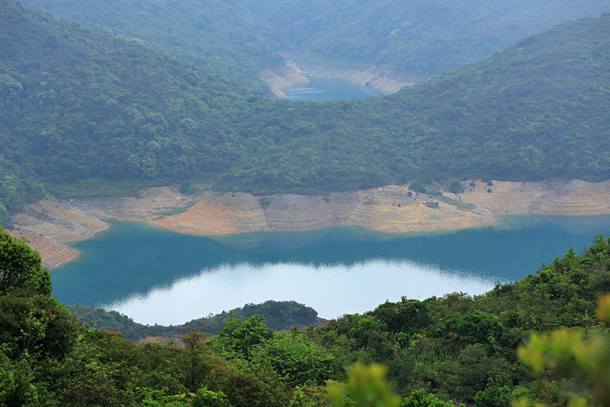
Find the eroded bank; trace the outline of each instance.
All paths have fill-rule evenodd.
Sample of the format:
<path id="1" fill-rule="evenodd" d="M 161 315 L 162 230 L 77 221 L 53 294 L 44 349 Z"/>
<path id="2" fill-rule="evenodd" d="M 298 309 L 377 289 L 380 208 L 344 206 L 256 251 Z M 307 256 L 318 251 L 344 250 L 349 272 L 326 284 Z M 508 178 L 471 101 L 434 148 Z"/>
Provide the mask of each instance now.
<path id="1" fill-rule="evenodd" d="M 287 194 L 260 197 L 245 193 L 221 193 L 208 191 L 197 197 L 185 196 L 172 187 L 151 188 L 140 192 L 137 197 L 51 201 L 44 201 L 30 206 L 28 213 L 16 215 L 10 233 L 17 236 L 24 236 L 32 247 L 40 252 L 45 265 L 52 268 L 76 257 L 79 253 L 64 244 L 90 238 L 110 225 L 106 222 L 116 220 L 131 220 L 146 221 L 182 233 L 201 235 L 278 231 L 306 231 L 341 225 L 357 226 L 389 233 L 403 233 L 417 231 L 450 231 L 496 224 L 500 215 L 515 214 L 559 215 L 597 215 L 610 214 L 610 181 L 595 183 L 574 180 L 569 182 L 539 183 L 499 182 L 487 183 L 466 181 L 462 183 L 465 192 L 454 194 L 441 189 L 432 195 L 414 192 L 406 186 L 390 186 L 361 191 L 336 193 L 320 196 L 307 196 Z"/>

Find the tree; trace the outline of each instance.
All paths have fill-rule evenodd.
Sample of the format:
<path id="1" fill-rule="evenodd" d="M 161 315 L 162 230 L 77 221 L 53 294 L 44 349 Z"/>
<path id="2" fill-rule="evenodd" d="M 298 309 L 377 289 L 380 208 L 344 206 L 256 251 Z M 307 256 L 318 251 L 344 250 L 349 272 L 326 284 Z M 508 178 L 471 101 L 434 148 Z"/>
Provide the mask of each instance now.
<path id="1" fill-rule="evenodd" d="M 328 382 L 327 390 L 332 402 L 335 407 L 342 407 L 346 405 L 346 398 L 351 399 L 353 405 L 360 407 L 397 407 L 401 405 L 401 397 L 394 393 L 386 379 L 387 367 L 382 365 L 374 364 L 367 366 L 359 364 L 354 364 L 350 370 L 348 379 L 346 383 Z"/>
<path id="2" fill-rule="evenodd" d="M 214 341 L 222 347 L 225 351 L 225 356 L 230 358 L 234 357 L 238 357 L 250 360 L 254 346 L 263 342 L 273 337 L 273 331 L 261 322 L 265 319 L 257 314 L 250 317 L 246 322 L 235 318 L 230 318 L 225 324 L 223 328 L 217 335 Z"/>
<path id="3" fill-rule="evenodd" d="M 55 298 L 51 297 L 51 279 L 48 269 L 42 267 L 39 254 L 27 245 L 24 238 L 19 239 L 10 235 L 0 227 L 0 346 L 4 346 L 4 350 L 7 355 L 14 357 L 24 354 L 41 354 L 62 358 L 72 347 L 76 329 L 76 322 L 65 308 L 59 304 Z"/>
<path id="4" fill-rule="evenodd" d="M 449 187 L 449 192 L 456 194 L 458 194 L 464 192 L 464 190 L 460 182 L 456 180 L 452 181 Z"/>
<path id="5" fill-rule="evenodd" d="M 455 405 L 452 403 L 443 401 L 434 394 L 428 394 L 424 389 L 420 389 L 415 391 L 407 398 L 402 403 L 401 407 L 452 407 Z"/>
<path id="6" fill-rule="evenodd" d="M 605 329 L 600 328 L 586 336 L 584 330 L 570 329 L 563 327 L 548 333 L 530 335 L 529 339 L 526 345 L 519 347 L 518 356 L 522 363 L 528 367 L 539 384 L 544 402 L 535 404 L 541 407 L 556 405 L 549 391 L 549 374 L 553 373 L 567 376 L 584 386 L 585 392 L 581 394 L 570 393 L 562 396 L 569 401 L 568 406 L 610 406 L 610 340 L 607 329 L 610 325 L 610 295 L 606 294 L 600 297 L 597 312 L 598 319 L 606 325 Z M 531 405 L 531 400 L 523 398 L 513 403 L 513 407 L 526 407 Z"/>
<path id="7" fill-rule="evenodd" d="M 40 255 L 29 247 L 23 237 L 20 239 L 11 236 L 0 227 L 0 295 L 6 295 L 18 288 L 22 288 L 33 291 L 33 293 L 43 295 L 50 295 L 51 291 L 51 277 L 47 268 L 42 268 Z"/>
<path id="8" fill-rule="evenodd" d="M 322 385 L 326 380 L 336 378 L 341 370 L 334 356 L 330 354 L 323 348 L 309 341 L 297 331 L 294 330 L 288 333 L 278 335 L 254 347 L 252 362 L 260 364 L 268 360 L 283 382 L 292 386 L 305 385 Z"/>
<path id="9" fill-rule="evenodd" d="M 476 393 L 474 399 L 477 406 L 484 407 L 509 407 L 514 398 L 510 389 L 504 382 L 501 376 L 497 374 L 495 382 L 493 378 L 489 378 L 486 388 Z"/>

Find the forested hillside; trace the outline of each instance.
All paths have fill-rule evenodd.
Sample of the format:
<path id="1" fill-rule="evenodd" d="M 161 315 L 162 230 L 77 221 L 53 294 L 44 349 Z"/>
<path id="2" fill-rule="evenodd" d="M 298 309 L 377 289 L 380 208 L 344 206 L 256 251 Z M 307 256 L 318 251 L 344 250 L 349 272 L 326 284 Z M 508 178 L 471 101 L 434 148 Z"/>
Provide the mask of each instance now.
<path id="1" fill-rule="evenodd" d="M 287 105 L 287 110 L 275 110 L 271 119 L 260 115 L 248 119 L 257 129 L 258 138 L 245 140 L 246 153 L 235 167 L 223 177 L 216 187 L 237 190 L 249 189 L 259 193 L 292 191 L 309 193 L 404 183 L 418 179 L 424 182 L 454 178 L 486 178 L 521 181 L 565 178 L 600 180 L 610 177 L 609 151 L 610 107 L 610 13 L 598 18 L 564 23 L 547 32 L 530 37 L 485 61 L 455 70 L 418 86 L 405 88 L 396 94 L 372 99 Z M 251 143 L 263 139 L 262 135 L 271 135 L 273 143 L 267 142 L 266 155 L 249 153 L 255 150 Z"/>
<path id="2" fill-rule="evenodd" d="M 188 65 L 169 55 L 154 50 L 139 41 L 130 41 L 84 28 L 78 24 L 30 10 L 11 0 L 1 0 L 0 6 L 0 159 L 5 181 L 0 186 L 0 217 L 5 208 L 11 211 L 19 210 L 25 202 L 42 196 L 40 181 L 52 186 L 97 177 L 113 181 L 131 179 L 144 180 L 183 179 L 207 172 L 216 173 L 229 163 L 229 158 L 210 154 L 211 145 L 224 145 L 224 134 L 230 134 L 239 115 L 260 99 L 247 100 L 249 93 L 244 87 L 225 78 Z"/>
<path id="3" fill-rule="evenodd" d="M 314 1 L 306 0 L 282 1 L 264 0 L 226 1 L 210 0 L 202 1 L 136 0 L 124 1 L 24 0 L 24 4 L 82 22 L 93 27 L 108 27 L 117 33 L 144 40 L 179 57 L 216 72 L 241 81 L 257 91 L 263 90 L 258 80 L 258 73 L 264 68 L 277 66 L 282 60 L 275 52 L 297 51 L 300 61 L 331 66 L 353 66 L 365 68 L 375 65 L 421 75 L 439 74 L 484 58 L 529 35 L 537 33 L 568 20 L 599 15 L 610 10 L 610 5 L 604 0 L 573 1 L 569 0 L 520 0 L 509 2 L 498 0 L 485 1 L 449 0 L 374 1 L 370 0 Z"/>
<path id="4" fill-rule="evenodd" d="M 212 334 L 219 332 L 231 317 L 245 321 L 256 314 L 265 318 L 263 322 L 266 326 L 276 331 L 288 330 L 297 325 L 302 326 L 320 326 L 324 320 L 319 319 L 316 311 L 310 307 L 298 303 L 294 301 L 270 301 L 260 304 L 247 304 L 243 307 L 196 319 L 181 325 L 171 326 L 156 325 L 152 326 L 136 323 L 130 318 L 115 311 L 107 311 L 103 309 L 75 304 L 67 307 L 71 313 L 79 322 L 91 327 L 123 333 L 122 337 L 134 341 L 148 337 L 175 337 L 186 334 L 191 329 Z"/>
<path id="5" fill-rule="evenodd" d="M 610 11 L 610 5 L 604 0 L 577 2 L 570 0 L 517 0 L 508 2 L 500 0 L 477 1 L 467 0 L 390 0 L 381 2 L 373 0 L 316 1 L 306 0 L 281 1 L 267 0 L 244 0 L 244 4 L 259 18 L 269 21 L 304 54 L 299 59 L 305 62 L 327 65 L 369 66 L 374 65 L 393 68 L 405 72 L 430 75 L 442 73 L 484 58 L 527 36 L 540 32 L 564 21 L 601 14 Z"/>
<path id="6" fill-rule="evenodd" d="M 211 74 L 138 42 L 111 36 L 22 7 L 12 0 L 0 0 L 0 170 L 5 180 L 0 186 L 0 218 L 23 208 L 23 204 L 42 197 L 45 190 L 60 194 L 72 185 L 82 194 L 93 193 L 104 185 L 114 185 L 119 191 L 127 185 L 179 185 L 185 181 L 204 181 L 214 189 L 269 194 L 283 192 L 314 194 L 436 179 L 491 178 L 520 181 L 571 178 L 598 180 L 610 178 L 609 156 L 610 15 L 566 23 L 522 41 L 487 60 L 460 69 L 394 95 L 364 100 L 295 103 L 268 100 L 221 76 Z"/>
<path id="7" fill-rule="evenodd" d="M 42 10 L 51 12 L 101 30 L 106 33 L 120 35 L 128 39 L 138 39 L 146 42 L 183 60 L 194 64 L 209 71 L 237 80 L 259 93 L 264 93 L 266 89 L 259 77 L 260 71 L 283 64 L 283 60 L 275 51 L 290 49 L 290 45 L 276 33 L 274 29 L 254 16 L 237 1 L 206 0 L 202 1 L 188 0 L 175 1 L 163 0 L 150 1 L 146 0 L 132 0 L 128 1 L 112 0 L 75 1 L 69 0 L 52 1 L 36 0 L 26 0 L 23 4 Z"/>
<path id="8" fill-rule="evenodd" d="M 396 302 L 387 302 L 364 314 L 346 315 L 322 327 L 276 333 L 266 326 L 257 314 L 244 321 L 230 317 L 212 340 L 205 341 L 206 334 L 192 331 L 181 337 L 182 344 L 151 342 L 137 346 L 113 332 L 82 327 L 50 294 L 50 275 L 40 267 L 40 257 L 23 243 L 0 230 L 0 362 L 0 405 L 72 406 L 222 406 L 227 407 L 278 406 L 341 407 L 341 403 L 332 404 L 324 389 L 327 380 L 345 380 L 348 369 L 356 363 L 381 363 L 387 365 L 390 387 L 404 398 L 403 406 L 449 407 L 459 403 L 481 407 L 508 407 L 515 398 L 544 402 L 550 405 L 566 405 L 567 398 L 581 397 L 580 405 L 606 405 L 602 396 L 608 394 L 607 379 L 610 338 L 607 327 L 596 319 L 599 295 L 610 291 L 610 240 L 597 235 L 590 248 L 580 255 L 571 250 L 561 259 L 557 258 L 520 282 L 498 286 L 477 298 L 458 293 L 421 301 L 404 298 Z M 533 333 L 546 334 L 560 327 L 569 327 L 549 337 L 532 337 L 527 349 L 516 351 Z M 610 297 L 598 316 L 608 322 L 610 314 Z M 381 377 L 372 377 L 372 394 L 379 390 Z M 396 404 L 354 404 L 360 406 L 399 406 L 400 398 Z M 580 369 L 591 369 L 596 375 L 576 374 Z M 532 367 L 533 373 L 520 362 L 518 356 Z M 358 382 L 361 390 L 368 381 Z M 580 342 L 588 336 L 589 344 Z"/>

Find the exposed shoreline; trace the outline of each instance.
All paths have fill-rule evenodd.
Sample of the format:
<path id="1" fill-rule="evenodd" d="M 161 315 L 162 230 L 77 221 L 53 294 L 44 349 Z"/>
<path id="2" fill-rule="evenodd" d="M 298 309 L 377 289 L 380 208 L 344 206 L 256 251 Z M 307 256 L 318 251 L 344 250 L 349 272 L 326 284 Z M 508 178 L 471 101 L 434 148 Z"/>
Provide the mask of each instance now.
<path id="1" fill-rule="evenodd" d="M 310 78 L 341 79 L 363 86 L 367 86 L 386 94 L 396 93 L 405 86 L 413 86 L 430 78 L 426 76 L 405 74 L 389 69 L 372 66 L 365 69 L 347 68 L 342 68 L 300 63 L 288 54 L 284 55 L 287 64 L 283 67 L 265 70 L 260 75 L 262 80 L 269 85 L 274 96 L 281 98 L 285 97 L 284 89 L 308 83 Z"/>
<path id="2" fill-rule="evenodd" d="M 184 196 L 173 187 L 162 187 L 143 190 L 135 197 L 45 201 L 30 205 L 28 213 L 14 215 L 14 225 L 6 230 L 14 236 L 24 236 L 29 244 L 40 253 L 45 266 L 52 268 L 76 258 L 79 252 L 64 243 L 88 239 L 109 227 L 108 221 L 121 220 L 145 221 L 180 233 L 209 236 L 236 233 L 283 231 L 308 231 L 340 225 L 356 226 L 388 233 L 429 232 L 446 232 L 498 224 L 500 216 L 521 214 L 544 215 L 610 215 L 610 181 L 595 183 L 574 180 L 567 182 L 549 182 L 531 183 L 494 181 L 492 186 L 477 180 L 472 187 L 469 181 L 462 182 L 465 191 L 457 195 L 442 190 L 434 196 L 411 191 L 405 186 L 389 186 L 362 191 L 335 193 L 322 196 L 307 196 L 288 194 L 259 197 L 246 193 L 220 193 L 208 191 L 197 197 Z M 163 216 L 175 208 L 183 208 L 182 212 Z"/>

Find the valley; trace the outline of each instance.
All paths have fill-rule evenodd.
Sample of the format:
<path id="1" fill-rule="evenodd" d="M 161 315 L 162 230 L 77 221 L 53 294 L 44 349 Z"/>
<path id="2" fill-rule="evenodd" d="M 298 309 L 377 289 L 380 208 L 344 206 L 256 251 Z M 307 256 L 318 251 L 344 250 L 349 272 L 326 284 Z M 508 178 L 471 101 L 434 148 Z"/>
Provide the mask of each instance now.
<path id="1" fill-rule="evenodd" d="M 610 158 L 610 17 L 608 0 L 485 0 L 292 1 L 245 0 L 0 0 L 0 405 L 293 407 L 400 406 L 610 406 L 610 294 Z M 365 401 L 353 384 L 357 373 L 381 393 Z"/>

